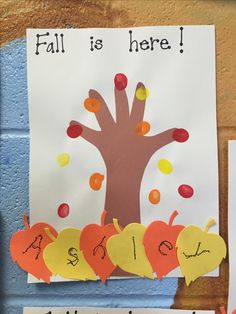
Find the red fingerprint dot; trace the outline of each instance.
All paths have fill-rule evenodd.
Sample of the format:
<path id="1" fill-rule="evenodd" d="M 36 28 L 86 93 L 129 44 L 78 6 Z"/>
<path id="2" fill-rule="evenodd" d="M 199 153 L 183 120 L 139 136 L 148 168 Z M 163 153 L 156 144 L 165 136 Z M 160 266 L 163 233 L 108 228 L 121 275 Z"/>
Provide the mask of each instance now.
<path id="1" fill-rule="evenodd" d="M 59 217 L 64 218 L 68 216 L 69 215 L 69 211 L 70 209 L 68 204 L 64 203 L 62 203 L 58 208 L 58 215 Z"/>
<path id="2" fill-rule="evenodd" d="M 236 314 L 236 307 L 232 312 L 232 314 Z"/>
<path id="3" fill-rule="evenodd" d="M 178 191 L 180 195 L 184 198 L 191 198 L 193 196 L 194 192 L 193 188 L 189 185 L 183 184 L 179 186 Z"/>
<path id="4" fill-rule="evenodd" d="M 189 198 L 192 197 L 194 192 L 192 187 L 189 185 L 185 184 L 181 184 L 178 189 L 179 194 L 183 197 L 185 198 Z"/>
<path id="5" fill-rule="evenodd" d="M 180 129 L 176 129 L 173 133 L 173 139 L 176 141 L 181 143 L 187 141 L 189 139 L 189 135 L 188 131 L 182 128 L 178 128 Z"/>
<path id="6" fill-rule="evenodd" d="M 67 129 L 67 135 L 71 138 L 75 138 L 79 137 L 82 133 L 83 129 L 82 128 L 79 124 L 72 124 L 74 125 L 70 125 Z"/>
<path id="7" fill-rule="evenodd" d="M 120 90 L 120 91 L 126 88 L 127 84 L 128 81 L 126 76 L 122 73 L 119 73 L 115 75 L 114 82 L 116 89 Z"/>

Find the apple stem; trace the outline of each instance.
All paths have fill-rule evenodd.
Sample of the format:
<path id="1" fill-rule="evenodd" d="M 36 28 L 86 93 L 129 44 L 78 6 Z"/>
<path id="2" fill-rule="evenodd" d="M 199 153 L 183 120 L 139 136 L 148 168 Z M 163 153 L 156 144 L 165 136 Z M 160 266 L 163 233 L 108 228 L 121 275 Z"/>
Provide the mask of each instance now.
<path id="1" fill-rule="evenodd" d="M 115 228 L 118 233 L 121 233 L 122 231 L 118 223 L 118 219 L 113 219 L 113 223 Z"/>
<path id="2" fill-rule="evenodd" d="M 54 242 L 56 241 L 56 237 L 54 237 L 54 236 L 51 232 L 49 228 L 44 228 L 45 233 L 47 234 L 50 239 Z"/>
<path id="3" fill-rule="evenodd" d="M 216 221 L 215 220 L 211 218 L 208 222 L 206 226 L 205 227 L 204 231 L 207 232 L 209 231 L 209 228 L 216 224 Z"/>
<path id="4" fill-rule="evenodd" d="M 23 222 L 26 230 L 30 229 L 29 220 L 29 218 L 27 214 L 24 214 L 23 217 Z"/>
<path id="5" fill-rule="evenodd" d="M 106 209 L 104 209 L 101 216 L 101 226 L 105 226 L 105 221 L 107 214 L 107 213 Z"/>
<path id="6" fill-rule="evenodd" d="M 169 226 L 172 226 L 174 220 L 178 214 L 178 212 L 179 211 L 175 210 L 170 217 L 169 222 Z"/>
<path id="7" fill-rule="evenodd" d="M 224 306 L 221 306 L 220 309 L 221 314 L 226 314 L 226 311 Z"/>

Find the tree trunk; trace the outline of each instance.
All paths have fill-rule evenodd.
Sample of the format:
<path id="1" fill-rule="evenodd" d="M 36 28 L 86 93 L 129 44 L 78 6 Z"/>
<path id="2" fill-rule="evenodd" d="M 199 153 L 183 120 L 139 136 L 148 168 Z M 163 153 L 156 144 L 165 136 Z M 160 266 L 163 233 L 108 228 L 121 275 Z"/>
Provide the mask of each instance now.
<path id="1" fill-rule="evenodd" d="M 154 137 L 136 137 L 124 130 L 120 130 L 121 138 L 115 134 L 110 135 L 113 140 L 112 145 L 100 143 L 98 146 L 106 165 L 107 173 L 105 208 L 107 212 L 105 223 L 112 223 L 114 219 L 118 219 L 118 223 L 123 227 L 134 222 L 140 223 L 140 192 L 141 184 L 144 172 L 149 161 L 153 154 L 162 147 L 173 141 L 172 135 L 173 129 L 164 132 Z"/>
<path id="2" fill-rule="evenodd" d="M 145 165 L 133 163 L 129 161 L 119 167 L 115 167 L 111 165 L 107 170 L 107 184 L 106 191 L 105 208 L 107 212 L 106 223 L 112 223 L 114 218 L 118 218 L 118 222 L 123 228 L 130 223 L 136 222 L 140 224 L 140 188 L 143 175 L 145 169 Z"/>

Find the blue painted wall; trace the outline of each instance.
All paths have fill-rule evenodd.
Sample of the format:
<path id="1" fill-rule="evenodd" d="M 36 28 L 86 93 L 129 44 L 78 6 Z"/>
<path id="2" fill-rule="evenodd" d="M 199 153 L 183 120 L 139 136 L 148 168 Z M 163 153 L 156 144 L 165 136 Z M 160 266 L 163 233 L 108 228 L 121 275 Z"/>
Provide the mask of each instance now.
<path id="1" fill-rule="evenodd" d="M 29 211 L 29 179 L 29 129 L 27 95 L 26 60 L 26 41 L 21 38 L 10 43 L 0 50 L 1 56 L 1 145 L 0 150 L 1 170 L 0 174 L 1 184 L 0 231 L 0 314 L 21 314 L 23 306 L 73 306 L 124 307 L 157 307 L 168 308 L 172 305 L 178 282 L 176 278 L 163 279 L 161 283 L 146 279 L 114 280 L 109 280 L 105 286 L 99 282 L 91 282 L 55 283 L 49 286 L 45 284 L 27 284 L 26 274 L 15 264 L 11 260 L 9 252 L 9 242 L 11 234 L 17 230 L 23 228 L 22 214 Z"/>

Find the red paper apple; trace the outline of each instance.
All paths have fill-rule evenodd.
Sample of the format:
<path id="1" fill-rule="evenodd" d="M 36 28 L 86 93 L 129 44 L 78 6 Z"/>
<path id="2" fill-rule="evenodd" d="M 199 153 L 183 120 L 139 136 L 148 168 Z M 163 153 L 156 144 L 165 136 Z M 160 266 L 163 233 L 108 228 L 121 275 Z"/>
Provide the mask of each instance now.
<path id="1" fill-rule="evenodd" d="M 174 220 L 178 213 L 176 210 L 171 216 L 168 224 L 162 221 L 155 221 L 150 224 L 147 228 L 145 233 L 143 242 L 145 247 L 146 254 L 151 264 L 153 269 L 156 273 L 158 279 L 161 280 L 163 276 L 164 276 L 174 269 L 180 265 L 177 258 L 176 241 L 180 232 L 185 228 L 181 225 L 172 225 Z"/>
<path id="2" fill-rule="evenodd" d="M 115 228 L 113 224 L 104 225 L 106 211 L 104 210 L 101 220 L 101 225 L 93 224 L 88 225 L 82 230 L 80 238 L 80 247 L 83 252 L 85 258 L 88 263 L 92 268 L 96 274 L 100 277 L 103 283 L 105 283 L 107 278 L 112 274 L 116 267 L 111 261 L 107 253 L 106 244 L 107 241 L 112 235 L 117 234 L 117 230 Z"/>
<path id="3" fill-rule="evenodd" d="M 28 216 L 24 215 L 23 219 L 26 230 L 22 230 L 17 232 L 12 235 L 10 242 L 10 251 L 13 261 L 17 263 L 22 269 L 38 278 L 43 280 L 48 283 L 50 283 L 50 277 L 52 274 L 48 269 L 45 264 L 43 258 L 43 251 L 46 246 L 52 241 L 46 233 L 44 229 L 49 228 L 51 233 L 57 238 L 57 231 L 53 227 L 48 224 L 44 223 L 36 223 L 30 228 L 28 221 Z"/>

